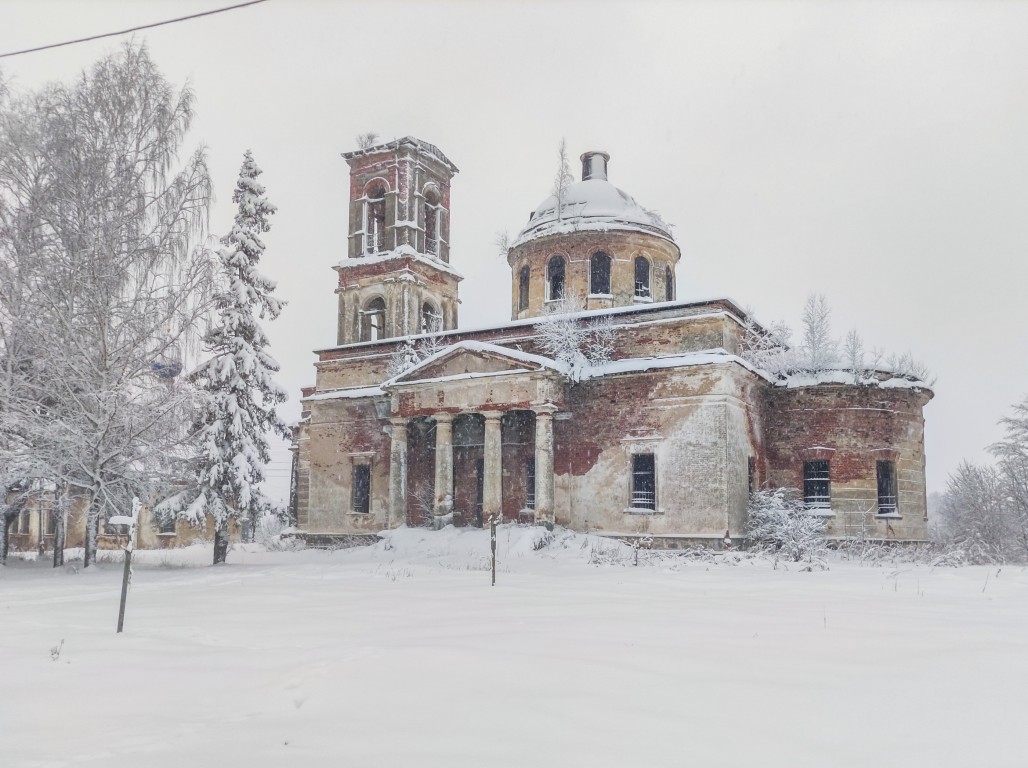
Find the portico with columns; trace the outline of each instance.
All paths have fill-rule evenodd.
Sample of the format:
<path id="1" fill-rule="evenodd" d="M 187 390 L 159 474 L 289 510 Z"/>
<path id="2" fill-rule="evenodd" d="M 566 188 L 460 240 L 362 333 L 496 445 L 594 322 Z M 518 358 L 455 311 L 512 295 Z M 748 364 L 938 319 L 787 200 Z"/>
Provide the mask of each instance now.
<path id="1" fill-rule="evenodd" d="M 460 525 L 484 525 L 492 517 L 553 524 L 554 474 L 553 418 L 564 400 L 564 383 L 554 362 L 545 358 L 487 344 L 456 344 L 381 386 L 388 398 L 390 446 L 388 526 L 431 523 L 430 516 Z M 412 431 L 420 434 L 417 440 L 408 439 Z"/>

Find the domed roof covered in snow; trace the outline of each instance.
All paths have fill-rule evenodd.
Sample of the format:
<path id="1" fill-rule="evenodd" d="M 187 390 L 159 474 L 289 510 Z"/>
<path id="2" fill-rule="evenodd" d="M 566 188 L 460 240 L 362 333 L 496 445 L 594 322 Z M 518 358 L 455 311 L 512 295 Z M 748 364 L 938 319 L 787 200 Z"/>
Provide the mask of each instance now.
<path id="1" fill-rule="evenodd" d="M 579 231 L 598 231 L 621 230 L 646 232 L 673 241 L 669 225 L 657 214 L 642 207 L 629 195 L 609 182 L 606 171 L 609 155 L 602 152 L 586 152 L 581 157 L 583 165 L 582 181 L 567 185 L 559 213 L 556 195 L 550 195 L 533 211 L 527 224 L 513 243 L 514 247 L 542 237 Z"/>

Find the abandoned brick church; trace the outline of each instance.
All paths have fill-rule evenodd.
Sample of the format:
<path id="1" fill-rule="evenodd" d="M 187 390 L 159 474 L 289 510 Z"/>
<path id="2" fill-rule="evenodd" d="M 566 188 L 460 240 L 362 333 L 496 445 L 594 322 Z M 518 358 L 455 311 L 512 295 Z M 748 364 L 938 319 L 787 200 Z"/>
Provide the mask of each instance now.
<path id="1" fill-rule="evenodd" d="M 740 357 L 748 317 L 731 299 L 677 302 L 675 269 L 682 255 L 665 223 L 608 180 L 608 154 L 590 151 L 582 156 L 582 180 L 543 201 L 509 249 L 511 322 L 465 331 L 458 326 L 460 272 L 450 261 L 450 184 L 458 169 L 437 147 L 409 137 L 343 155 L 350 167 L 348 253 L 338 264 L 338 345 L 317 351 L 316 385 L 303 391 L 303 415 L 294 432 L 294 502 L 298 524 L 312 538 L 376 532 L 385 528 L 439 521 L 476 526 L 494 515 L 617 537 L 652 536 L 658 547 L 744 537 L 748 494 L 757 487 L 799 488 L 812 513 L 828 517 L 830 535 L 910 540 L 927 539 L 923 409 L 933 394 L 923 383 L 882 372 L 872 385 L 845 383 L 844 376 L 802 383 L 768 375 Z M 539 325 L 554 307 L 567 307 L 571 299 L 580 309 L 573 322 L 586 328 L 602 320 L 611 339 L 607 358 L 569 377 L 567 366 L 545 352 Z"/>

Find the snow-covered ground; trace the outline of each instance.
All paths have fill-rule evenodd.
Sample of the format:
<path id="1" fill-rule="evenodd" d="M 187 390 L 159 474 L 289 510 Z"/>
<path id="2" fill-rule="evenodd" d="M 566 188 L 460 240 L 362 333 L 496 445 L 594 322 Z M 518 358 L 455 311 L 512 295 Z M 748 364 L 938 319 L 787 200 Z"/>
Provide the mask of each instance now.
<path id="1" fill-rule="evenodd" d="M 210 549 L 139 553 L 124 635 L 114 634 L 121 567 L 113 562 L 84 573 L 14 559 L 0 571 L 0 765 L 9 768 L 32 766 L 316 766 L 620 766 L 1025 766 L 1028 762 L 1023 730 L 1028 708 L 1028 573 L 1019 568 L 938 568 L 835 563 L 825 572 L 773 569 L 768 562 L 734 557 L 722 562 L 651 556 L 632 568 L 628 549 L 590 537 L 530 528 L 501 528 L 498 585 L 489 587 L 487 532 L 400 530 L 375 547 L 338 551 L 266 552 L 256 547 L 234 548 L 225 567 L 209 568 Z"/>

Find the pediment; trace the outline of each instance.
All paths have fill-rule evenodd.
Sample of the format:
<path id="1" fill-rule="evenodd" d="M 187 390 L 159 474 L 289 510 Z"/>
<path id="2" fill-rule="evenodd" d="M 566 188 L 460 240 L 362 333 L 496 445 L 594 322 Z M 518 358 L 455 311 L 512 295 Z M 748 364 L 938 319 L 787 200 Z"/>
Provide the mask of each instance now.
<path id="1" fill-rule="evenodd" d="M 526 373 L 544 370 L 558 371 L 558 367 L 555 362 L 545 357 L 524 353 L 495 345 L 477 342 L 459 342 L 422 361 L 403 373 L 384 383 L 383 387 L 389 387 L 429 380 L 455 380 L 494 375 Z"/>

